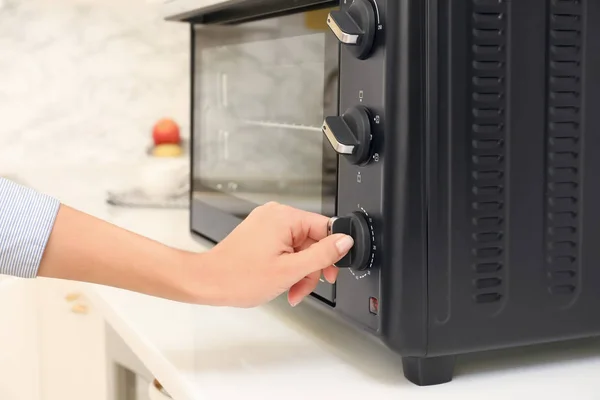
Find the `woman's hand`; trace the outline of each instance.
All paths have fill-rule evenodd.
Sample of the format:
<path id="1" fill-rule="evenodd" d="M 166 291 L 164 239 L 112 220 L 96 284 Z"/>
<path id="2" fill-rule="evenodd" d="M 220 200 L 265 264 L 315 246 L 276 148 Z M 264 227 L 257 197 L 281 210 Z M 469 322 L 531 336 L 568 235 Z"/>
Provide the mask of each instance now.
<path id="1" fill-rule="evenodd" d="M 327 217 L 272 203 L 257 208 L 227 237 L 210 251 L 199 254 L 175 249 L 121 228 L 61 204 L 36 276 L 88 282 L 116 287 L 178 301 L 199 304 L 241 307 L 253 307 L 269 301 L 289 290 L 289 302 L 294 306 L 315 289 L 322 271 L 327 281 L 334 282 L 337 276 L 337 269 L 331 265 L 345 255 L 353 245 L 352 238 L 344 235 L 327 236 Z"/>
<path id="2" fill-rule="evenodd" d="M 270 301 L 288 290 L 288 300 L 293 307 L 316 288 L 322 272 L 327 281 L 334 283 L 337 276 L 337 269 L 332 264 L 338 261 L 351 249 L 353 242 L 351 237 L 344 235 L 327 235 L 328 218 L 321 215 L 307 212 L 275 203 L 269 203 L 255 209 L 232 233 L 206 254 L 196 255 L 197 268 L 193 269 L 191 283 L 196 282 L 200 297 L 197 301 L 204 304 L 239 307 L 253 307 Z"/>

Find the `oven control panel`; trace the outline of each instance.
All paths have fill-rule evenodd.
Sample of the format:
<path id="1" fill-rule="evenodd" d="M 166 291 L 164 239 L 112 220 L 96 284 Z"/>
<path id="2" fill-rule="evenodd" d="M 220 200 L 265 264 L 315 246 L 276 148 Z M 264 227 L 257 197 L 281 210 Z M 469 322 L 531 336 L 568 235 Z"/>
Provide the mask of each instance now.
<path id="1" fill-rule="evenodd" d="M 354 245 L 350 252 L 336 264 L 340 271 L 335 287 L 335 310 L 374 332 L 379 330 L 381 244 L 382 213 L 383 207 L 382 194 L 384 153 L 383 149 L 384 129 L 384 55 L 383 36 L 385 32 L 384 16 L 385 8 L 384 0 L 348 0 L 341 3 L 339 10 L 330 12 L 327 18 L 327 25 L 340 43 L 339 107 L 340 115 L 325 116 L 322 131 L 326 140 L 339 155 L 338 169 L 337 216 L 329 220 L 329 234 L 344 233 L 353 237 Z"/>

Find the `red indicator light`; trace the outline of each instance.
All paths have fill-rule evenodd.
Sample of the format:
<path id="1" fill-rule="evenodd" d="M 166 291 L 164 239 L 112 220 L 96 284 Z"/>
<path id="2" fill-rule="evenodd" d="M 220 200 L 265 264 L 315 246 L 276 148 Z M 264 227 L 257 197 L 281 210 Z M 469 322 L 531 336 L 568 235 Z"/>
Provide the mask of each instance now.
<path id="1" fill-rule="evenodd" d="M 371 314 L 377 315 L 378 313 L 378 299 L 374 297 L 370 297 L 369 300 L 369 310 Z"/>

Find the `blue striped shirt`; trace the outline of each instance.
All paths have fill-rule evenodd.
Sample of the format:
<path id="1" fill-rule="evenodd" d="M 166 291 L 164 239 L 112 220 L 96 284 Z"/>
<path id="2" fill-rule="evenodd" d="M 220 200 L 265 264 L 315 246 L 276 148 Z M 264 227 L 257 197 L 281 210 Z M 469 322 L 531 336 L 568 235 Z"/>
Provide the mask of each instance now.
<path id="1" fill-rule="evenodd" d="M 53 227 L 61 203 L 54 198 L 0 177 L 0 274 L 26 278 L 32 278 L 36 277 L 45 248 Z"/>

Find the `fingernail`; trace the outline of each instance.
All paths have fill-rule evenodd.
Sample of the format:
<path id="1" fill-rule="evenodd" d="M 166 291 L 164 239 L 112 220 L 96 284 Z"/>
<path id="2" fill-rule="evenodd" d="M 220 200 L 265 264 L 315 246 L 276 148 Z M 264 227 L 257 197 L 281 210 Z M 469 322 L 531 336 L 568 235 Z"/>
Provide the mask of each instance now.
<path id="1" fill-rule="evenodd" d="M 296 301 L 289 304 L 293 307 L 296 307 L 300 302 L 301 301 Z"/>
<path id="2" fill-rule="evenodd" d="M 353 238 L 349 236 L 345 236 L 336 242 L 336 246 L 340 254 L 346 254 L 352 247 L 354 243 Z"/>

